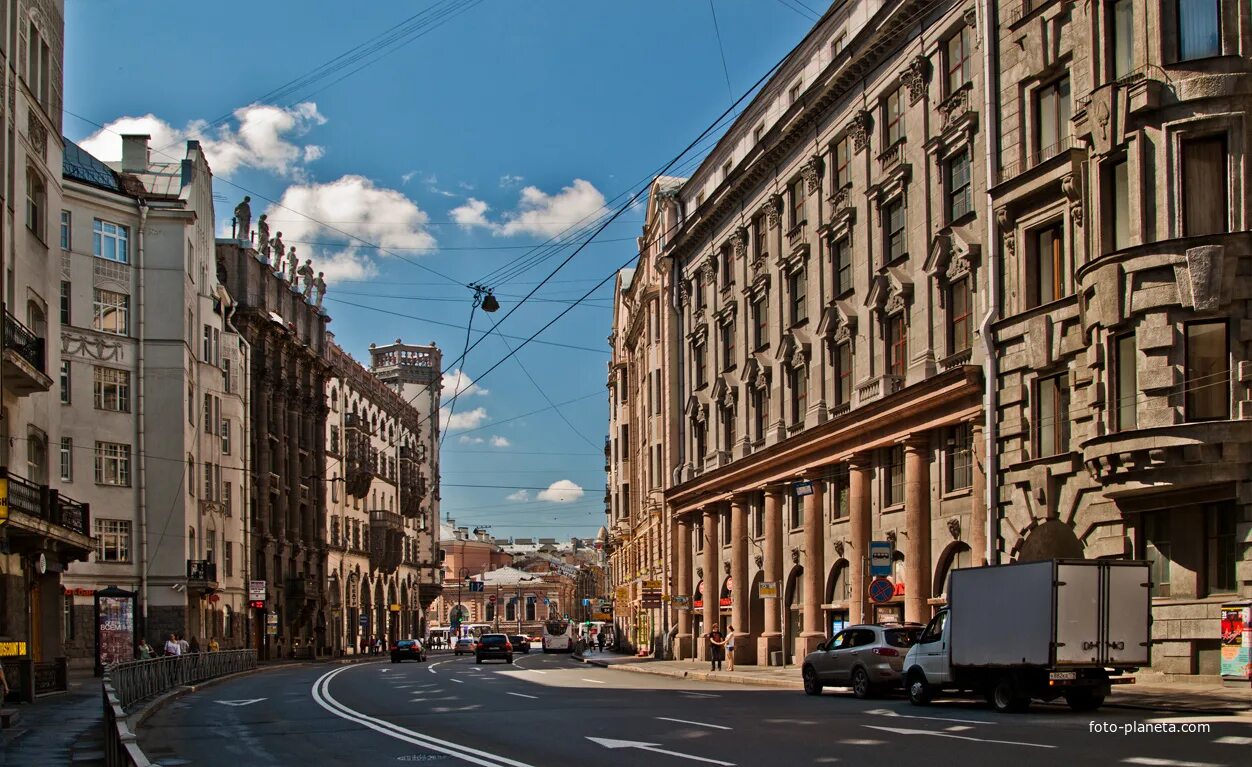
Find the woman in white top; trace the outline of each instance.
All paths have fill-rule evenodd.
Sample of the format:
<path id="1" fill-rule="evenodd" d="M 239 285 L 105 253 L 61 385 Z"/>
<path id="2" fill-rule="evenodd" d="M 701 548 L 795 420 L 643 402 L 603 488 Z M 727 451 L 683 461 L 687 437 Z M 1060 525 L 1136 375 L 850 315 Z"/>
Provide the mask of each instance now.
<path id="1" fill-rule="evenodd" d="M 728 624 L 726 631 L 726 638 L 725 642 L 727 665 L 727 671 L 734 671 L 735 630 L 733 626 Z"/>

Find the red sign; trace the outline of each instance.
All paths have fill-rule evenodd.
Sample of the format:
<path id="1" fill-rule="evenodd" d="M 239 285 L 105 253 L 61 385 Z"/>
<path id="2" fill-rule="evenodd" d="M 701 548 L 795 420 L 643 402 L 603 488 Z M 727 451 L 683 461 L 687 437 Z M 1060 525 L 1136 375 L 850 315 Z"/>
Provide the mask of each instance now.
<path id="1" fill-rule="evenodd" d="M 249 607 L 253 609 L 265 609 L 265 600 L 251 600 L 249 603 Z"/>
<path id="2" fill-rule="evenodd" d="M 67 588 L 62 589 L 65 596 L 80 596 L 89 597 L 94 596 L 95 592 L 94 590 L 85 588 Z"/>

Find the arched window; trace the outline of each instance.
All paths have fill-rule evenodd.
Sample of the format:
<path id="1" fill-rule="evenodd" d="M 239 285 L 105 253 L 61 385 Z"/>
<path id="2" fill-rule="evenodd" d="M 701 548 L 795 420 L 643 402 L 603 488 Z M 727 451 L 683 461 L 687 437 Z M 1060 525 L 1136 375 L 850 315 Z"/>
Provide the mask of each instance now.
<path id="1" fill-rule="evenodd" d="M 26 225 L 41 241 L 45 241 L 46 197 L 46 187 L 42 177 L 34 168 L 28 166 L 26 173 L 27 198 L 26 219 Z"/>

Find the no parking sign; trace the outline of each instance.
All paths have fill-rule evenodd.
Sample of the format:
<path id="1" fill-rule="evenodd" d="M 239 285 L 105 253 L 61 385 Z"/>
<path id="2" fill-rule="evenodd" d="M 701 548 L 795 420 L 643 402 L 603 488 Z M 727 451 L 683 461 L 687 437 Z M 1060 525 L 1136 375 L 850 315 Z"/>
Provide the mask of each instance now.
<path id="1" fill-rule="evenodd" d="M 894 597 L 895 590 L 894 584 L 887 578 L 876 578 L 870 582 L 868 589 L 869 598 L 876 603 L 885 603 Z"/>

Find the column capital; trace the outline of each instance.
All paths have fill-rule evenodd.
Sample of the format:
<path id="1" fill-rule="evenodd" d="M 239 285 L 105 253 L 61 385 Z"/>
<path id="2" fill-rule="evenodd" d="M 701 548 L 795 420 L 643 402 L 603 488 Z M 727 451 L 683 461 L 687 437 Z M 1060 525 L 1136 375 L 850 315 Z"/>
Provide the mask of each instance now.
<path id="1" fill-rule="evenodd" d="M 775 498 L 785 495 L 786 487 L 782 485 L 769 485 L 762 488 L 763 492 L 768 496 L 777 497 Z"/>
<path id="2" fill-rule="evenodd" d="M 904 446 L 906 452 L 918 452 L 929 451 L 931 444 L 930 433 L 924 431 L 910 434 L 898 442 Z"/>
<path id="3" fill-rule="evenodd" d="M 873 455 L 869 450 L 864 452 L 854 453 L 844 456 L 842 460 L 848 464 L 852 469 L 865 469 L 872 468 L 874 464 Z"/>

